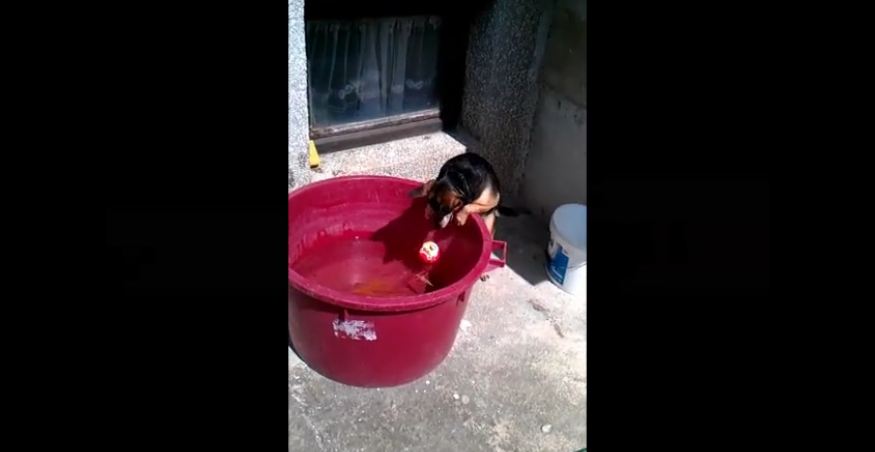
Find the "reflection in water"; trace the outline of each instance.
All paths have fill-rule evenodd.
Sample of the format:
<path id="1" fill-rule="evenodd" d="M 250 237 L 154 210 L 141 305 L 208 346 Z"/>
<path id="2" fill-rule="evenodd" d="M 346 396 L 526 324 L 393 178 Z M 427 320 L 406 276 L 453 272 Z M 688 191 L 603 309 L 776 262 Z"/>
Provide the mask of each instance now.
<path id="1" fill-rule="evenodd" d="M 433 291 L 440 287 L 436 278 L 430 274 L 431 267 L 425 268 L 420 263 L 413 267 L 408 265 L 411 261 L 383 261 L 387 251 L 380 241 L 336 238 L 331 241 L 324 242 L 305 253 L 293 264 L 293 268 L 304 276 L 332 289 L 363 296 L 388 297 L 417 295 Z"/>

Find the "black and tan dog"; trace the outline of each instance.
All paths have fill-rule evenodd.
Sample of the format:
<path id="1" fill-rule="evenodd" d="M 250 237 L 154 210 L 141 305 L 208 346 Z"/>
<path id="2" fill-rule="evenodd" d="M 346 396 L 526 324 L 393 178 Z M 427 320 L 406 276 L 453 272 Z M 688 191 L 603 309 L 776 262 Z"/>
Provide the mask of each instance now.
<path id="1" fill-rule="evenodd" d="M 469 215 L 478 214 L 482 217 L 490 234 L 494 234 L 496 216 L 517 216 L 516 210 L 500 205 L 500 187 L 498 179 L 490 163 L 478 154 L 472 153 L 465 153 L 449 159 L 440 169 L 437 179 L 429 180 L 409 194 L 413 197 L 427 197 L 426 217 L 435 221 L 436 227 L 445 228 L 453 218 L 458 225 L 464 225 Z"/>

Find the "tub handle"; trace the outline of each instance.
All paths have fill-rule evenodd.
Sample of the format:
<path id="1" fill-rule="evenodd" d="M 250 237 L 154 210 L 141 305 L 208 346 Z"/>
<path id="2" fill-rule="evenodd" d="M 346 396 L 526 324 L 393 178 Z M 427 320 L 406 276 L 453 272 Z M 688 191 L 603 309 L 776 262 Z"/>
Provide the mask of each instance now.
<path id="1" fill-rule="evenodd" d="M 506 265 L 507 253 L 507 241 L 493 240 L 491 245 L 492 247 L 491 251 L 494 252 L 500 251 L 500 257 L 496 258 L 491 257 L 485 270 L 484 273 L 489 272 L 497 268 L 502 268 Z"/>

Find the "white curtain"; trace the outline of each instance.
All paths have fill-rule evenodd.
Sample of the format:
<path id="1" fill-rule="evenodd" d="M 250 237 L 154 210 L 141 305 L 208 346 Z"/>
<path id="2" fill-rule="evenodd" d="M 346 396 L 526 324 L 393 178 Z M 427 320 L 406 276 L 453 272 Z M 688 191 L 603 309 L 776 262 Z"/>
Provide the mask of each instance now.
<path id="1" fill-rule="evenodd" d="M 351 21 L 312 21 L 307 23 L 306 43 L 307 47 L 311 126 L 318 127 L 373 119 L 438 107 L 438 99 L 435 89 L 438 41 L 440 21 L 437 17 L 420 16 L 416 17 L 367 19 Z"/>

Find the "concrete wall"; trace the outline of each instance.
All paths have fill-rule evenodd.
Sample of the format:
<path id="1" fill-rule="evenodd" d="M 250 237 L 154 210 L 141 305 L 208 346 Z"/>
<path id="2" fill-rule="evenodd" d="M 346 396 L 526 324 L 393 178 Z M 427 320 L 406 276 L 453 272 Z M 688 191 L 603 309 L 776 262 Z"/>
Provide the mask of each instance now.
<path id="1" fill-rule="evenodd" d="M 289 73 L 288 98 L 289 111 L 288 118 L 288 145 L 289 185 L 290 189 L 306 184 L 310 181 L 310 174 L 308 160 L 309 126 L 307 86 L 307 72 L 305 38 L 304 9 L 304 0 L 288 0 L 289 24 L 288 47 L 288 69 Z"/>
<path id="2" fill-rule="evenodd" d="M 473 21 L 467 49 L 465 83 L 460 127 L 478 141 L 468 149 L 486 156 L 495 168 L 505 194 L 513 194 L 518 191 L 524 171 L 524 164 L 530 145 L 532 126 L 538 98 L 538 78 L 546 43 L 552 0 L 491 0 Z"/>
<path id="3" fill-rule="evenodd" d="M 520 195 L 525 205 L 545 219 L 549 218 L 555 208 L 564 203 L 586 203 L 586 145 L 587 133 L 586 88 L 586 0 L 558 0 L 553 11 L 539 85 L 539 97 L 532 127 L 531 146 L 525 160 Z"/>

